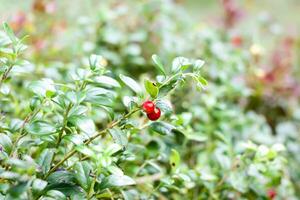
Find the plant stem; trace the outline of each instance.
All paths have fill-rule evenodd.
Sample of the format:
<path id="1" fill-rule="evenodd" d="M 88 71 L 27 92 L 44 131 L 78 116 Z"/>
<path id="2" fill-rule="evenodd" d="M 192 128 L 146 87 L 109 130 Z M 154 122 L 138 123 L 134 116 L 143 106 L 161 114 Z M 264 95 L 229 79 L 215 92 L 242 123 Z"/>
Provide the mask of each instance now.
<path id="1" fill-rule="evenodd" d="M 7 78 L 9 73 L 12 69 L 14 65 L 12 63 L 4 73 L 0 81 L 0 89 L 3 83 Z"/>
<path id="2" fill-rule="evenodd" d="M 179 76 L 179 74 L 175 74 L 171 76 L 164 81 L 159 87 L 159 89 L 166 85 L 168 83 L 177 76 Z"/>
<path id="3" fill-rule="evenodd" d="M 56 151 L 53 156 L 51 160 L 51 162 L 50 167 L 51 165 L 55 159 L 56 155 L 57 155 L 58 149 L 62 139 L 63 134 L 65 131 L 67 124 L 68 120 L 67 122 L 69 111 L 70 111 L 72 107 L 72 103 L 70 103 L 67 108 L 65 113 L 64 114 L 63 121 L 63 125 L 61 131 L 59 133 L 56 145 Z"/>
<path id="4" fill-rule="evenodd" d="M 30 121 L 40 112 L 43 102 L 42 102 L 38 109 L 35 110 L 28 114 L 25 118 L 22 125 L 21 124 L 21 129 L 19 137 L 17 137 L 17 138 L 13 143 L 12 148 L 12 152 L 11 150 L 10 156 L 12 156 L 17 150 L 17 146 L 16 146 L 21 139 L 26 135 L 25 130 L 25 125 Z"/>
<path id="5" fill-rule="evenodd" d="M 59 134 L 58 136 L 57 145 L 56 143 L 56 148 L 58 148 L 60 143 L 62 139 L 62 136 L 65 131 L 67 125 L 68 119 L 67 121 L 69 112 L 70 111 L 72 107 L 72 103 L 71 102 L 68 106 L 64 115 L 63 121 L 63 125 L 62 129 Z"/>
<path id="6" fill-rule="evenodd" d="M 110 129 L 116 126 L 124 119 L 128 117 L 139 110 L 140 110 L 140 108 L 136 108 L 138 109 L 133 110 L 125 115 L 120 119 L 112 123 L 107 127 L 93 136 L 91 137 L 83 143 L 86 145 L 90 144 L 91 142 L 108 131 L 108 129 Z M 74 149 L 72 149 L 72 150 L 68 152 L 62 160 L 58 162 L 55 166 L 51 168 L 47 174 L 45 175 L 45 179 L 46 178 L 60 166 L 67 160 L 75 154 L 78 152 Z"/>
<path id="7" fill-rule="evenodd" d="M 97 176 L 94 176 L 93 180 L 90 187 L 90 190 L 89 190 L 87 199 L 91 199 L 93 197 L 94 193 L 94 186 L 96 182 L 97 178 Z"/>

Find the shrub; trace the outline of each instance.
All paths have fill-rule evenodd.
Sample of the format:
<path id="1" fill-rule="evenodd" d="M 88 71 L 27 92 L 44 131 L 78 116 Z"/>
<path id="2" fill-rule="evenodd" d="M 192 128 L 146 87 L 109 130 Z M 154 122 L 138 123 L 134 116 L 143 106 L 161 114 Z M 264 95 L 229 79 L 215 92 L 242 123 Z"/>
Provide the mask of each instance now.
<path id="1" fill-rule="evenodd" d="M 0 134 L 0 198 L 6 199 L 199 199 L 297 199 L 300 174 L 296 171 L 299 164 L 298 148 L 299 110 L 297 95 L 297 81 L 293 73 L 294 60 L 292 54 L 297 41 L 286 40 L 273 53 L 267 45 L 252 43 L 251 30 L 235 30 L 239 9 L 232 1 L 223 1 L 226 27 L 217 27 L 212 24 L 204 28 L 194 19 L 187 18 L 181 7 L 169 1 L 163 4 L 159 1 L 115 1 L 103 2 L 97 20 L 80 17 L 79 28 L 67 29 L 73 33 L 67 37 L 52 34 L 62 23 L 44 10 L 48 6 L 37 0 L 33 7 L 34 17 L 42 20 L 32 24 L 26 20 L 31 18 L 22 13 L 22 23 L 11 24 L 20 36 L 26 31 L 30 36 L 19 39 L 5 23 L 4 31 L 0 33 L 0 105 L 1 109 Z M 205 62 L 198 59 L 189 59 L 180 55 L 204 58 Z M 278 36 L 264 33 L 270 39 L 278 40 Z M 281 69 L 287 70 L 286 76 L 282 76 Z M 265 62 L 273 67 L 264 69 Z M 262 28 L 256 24 L 256 31 Z M 31 31 L 30 26 L 38 31 Z"/>

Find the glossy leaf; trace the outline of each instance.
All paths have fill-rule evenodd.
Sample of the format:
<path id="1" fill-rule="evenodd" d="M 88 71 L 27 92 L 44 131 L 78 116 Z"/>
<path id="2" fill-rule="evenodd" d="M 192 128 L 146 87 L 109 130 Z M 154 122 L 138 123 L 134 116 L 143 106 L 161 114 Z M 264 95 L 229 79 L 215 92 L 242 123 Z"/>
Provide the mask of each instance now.
<path id="1" fill-rule="evenodd" d="M 35 81 L 29 84 L 29 86 L 28 86 L 31 91 L 37 95 L 43 97 L 50 97 L 54 96 L 56 92 L 56 88 L 54 87 L 54 83 L 51 79 L 45 78 L 39 81 Z"/>
<path id="2" fill-rule="evenodd" d="M 54 150 L 50 149 L 45 149 L 38 158 L 37 160 L 37 164 L 41 167 L 43 175 L 44 174 L 45 174 L 50 170 L 51 164 L 52 159 L 54 154 Z"/>
<path id="3" fill-rule="evenodd" d="M 82 188 L 83 188 L 87 191 L 89 188 L 91 183 L 91 179 L 90 174 L 92 170 L 92 166 L 87 162 L 79 162 L 75 164 L 74 169 L 75 173 L 74 175 L 76 179 Z"/>
<path id="4" fill-rule="evenodd" d="M 125 147 L 126 145 L 127 147 L 128 140 L 126 134 L 127 133 L 125 133 L 119 129 L 117 128 L 112 128 L 114 129 L 109 129 L 109 133 L 110 133 L 114 141 L 118 144 Z"/>
<path id="5" fill-rule="evenodd" d="M 176 149 L 171 149 L 170 157 L 169 161 L 172 168 L 172 169 L 176 169 L 179 165 L 180 161 L 180 156 L 178 152 L 179 151 L 174 150 Z"/>
<path id="6" fill-rule="evenodd" d="M 170 135 L 175 128 L 174 126 L 165 122 L 152 122 L 150 125 L 150 129 L 162 135 Z"/>
<path id="7" fill-rule="evenodd" d="M 133 90 L 135 93 L 140 94 L 142 93 L 142 90 L 140 86 L 136 81 L 131 78 L 127 76 L 125 76 L 121 74 L 120 73 L 120 77 L 119 75 L 120 79 L 124 82 L 123 83 Z"/>
<path id="8" fill-rule="evenodd" d="M 125 175 L 121 176 L 115 175 L 111 175 L 107 177 L 106 176 L 105 183 L 106 181 L 106 186 L 109 187 L 117 187 L 133 185 L 135 184 L 135 181 L 131 178 L 130 177 Z"/>
<path id="9" fill-rule="evenodd" d="M 80 129 L 80 130 L 88 135 L 93 135 L 95 133 L 96 129 L 95 125 L 93 120 L 85 116 L 81 116 L 83 115 L 79 116 L 72 116 L 69 120 L 72 124 Z"/>
<path id="10" fill-rule="evenodd" d="M 26 131 L 30 133 L 30 134 L 42 136 L 45 135 L 50 135 L 56 132 L 56 127 L 55 127 L 51 124 L 45 121 L 37 120 L 39 121 L 35 121 L 26 126 Z"/>
<path id="11" fill-rule="evenodd" d="M 153 56 L 152 54 L 152 59 L 157 69 L 164 75 L 166 75 L 166 73 L 163 65 L 159 57 L 155 54 Z"/>
<path id="12" fill-rule="evenodd" d="M 8 154 L 10 154 L 10 153 L 12 149 L 12 143 L 10 138 L 6 135 L 2 133 L 0 133 L 0 147 L 4 149 L 3 150 Z"/>
<path id="13" fill-rule="evenodd" d="M 102 75 L 103 76 L 98 76 L 93 80 L 98 84 L 99 84 L 111 87 L 120 87 L 120 86 L 119 82 L 112 78 L 108 76 Z"/>
<path id="14" fill-rule="evenodd" d="M 159 89 L 158 88 L 155 84 L 148 80 L 145 80 L 144 82 L 144 86 L 149 95 L 153 98 L 156 98 L 158 94 Z"/>

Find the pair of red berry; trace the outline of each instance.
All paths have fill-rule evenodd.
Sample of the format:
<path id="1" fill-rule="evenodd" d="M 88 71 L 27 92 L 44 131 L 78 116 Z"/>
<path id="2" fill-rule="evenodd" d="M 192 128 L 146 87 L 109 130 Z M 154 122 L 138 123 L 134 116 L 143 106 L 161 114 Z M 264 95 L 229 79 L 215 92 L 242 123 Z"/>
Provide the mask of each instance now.
<path id="1" fill-rule="evenodd" d="M 268 190 L 267 193 L 268 198 L 272 200 L 276 197 L 277 193 L 275 189 L 273 188 L 272 188 Z"/>
<path id="2" fill-rule="evenodd" d="M 161 114 L 161 112 L 159 108 L 155 106 L 154 102 L 150 101 L 145 101 L 142 105 L 143 112 L 144 111 L 147 115 L 148 119 L 152 120 L 153 121 L 154 121 L 160 118 Z"/>

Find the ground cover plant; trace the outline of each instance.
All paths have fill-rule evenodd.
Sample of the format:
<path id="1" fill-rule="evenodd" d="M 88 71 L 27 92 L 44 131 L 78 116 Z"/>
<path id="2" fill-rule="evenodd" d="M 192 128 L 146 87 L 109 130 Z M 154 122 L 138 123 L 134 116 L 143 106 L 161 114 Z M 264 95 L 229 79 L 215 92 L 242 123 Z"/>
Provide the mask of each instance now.
<path id="1" fill-rule="evenodd" d="M 298 28 L 291 29 L 283 22 L 266 13 L 252 15 L 249 8 L 264 6 L 254 1 L 244 1 L 224 0 L 213 3 L 202 1 L 169 1 L 157 0 L 135 1 L 89 1 L 72 6 L 74 13 L 64 11 L 71 6 L 68 1 L 52 1 L 35 0 L 25 4 L 26 9 L 19 4 L 9 17 L 4 17 L 0 34 L 0 199 L 158 199 L 298 199 L 300 195 L 299 146 L 300 95 L 299 74 L 299 58 L 300 42 Z M 201 22 L 188 6 L 195 7 L 199 5 L 212 12 L 204 13 Z M 290 8 L 299 6 L 297 2 L 288 0 L 286 4 Z M 215 15 L 212 6 L 216 4 L 219 15 Z M 3 3 L 0 9 L 8 8 L 11 3 Z"/>

